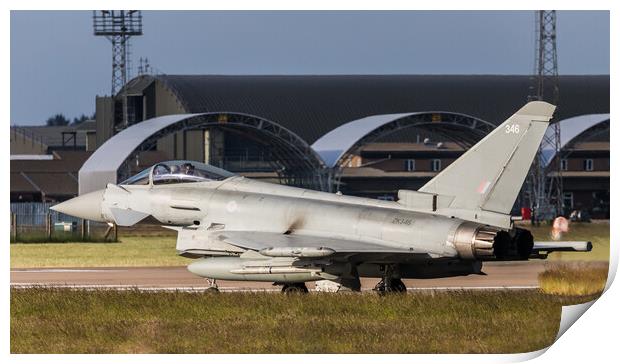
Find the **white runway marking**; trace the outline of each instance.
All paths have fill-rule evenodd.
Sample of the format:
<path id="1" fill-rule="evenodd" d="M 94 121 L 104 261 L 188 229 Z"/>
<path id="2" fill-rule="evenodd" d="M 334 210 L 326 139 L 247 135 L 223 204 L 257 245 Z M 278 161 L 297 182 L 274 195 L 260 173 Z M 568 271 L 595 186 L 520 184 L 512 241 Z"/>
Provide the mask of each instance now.
<path id="1" fill-rule="evenodd" d="M 11 283 L 11 287 L 17 289 L 40 288 L 61 288 L 92 291 L 95 290 L 106 290 L 129 291 L 135 290 L 143 292 L 164 292 L 168 291 L 191 292 L 199 293 L 207 291 L 210 287 L 160 287 L 127 285 L 84 285 L 62 284 L 17 283 Z M 479 290 L 530 290 L 540 288 L 536 284 L 529 286 L 484 286 L 464 287 L 460 286 L 450 287 L 420 287 L 408 288 L 408 291 L 456 291 Z M 219 287 L 219 292 L 281 292 L 280 288 L 260 289 L 225 287 Z M 361 291 L 372 291 L 372 289 L 365 289 Z"/>
<path id="2" fill-rule="evenodd" d="M 63 284 L 51 284 L 29 283 L 11 283 L 11 287 L 18 289 L 41 288 L 62 288 L 78 290 L 85 290 L 89 291 L 98 290 L 106 290 L 129 291 L 135 290 L 139 291 L 152 292 L 177 291 L 184 292 L 203 292 L 209 289 L 210 287 L 156 287 L 127 285 L 85 285 Z M 280 288 L 266 289 L 236 288 L 233 287 L 220 287 L 219 292 L 280 292 Z"/>
<path id="3" fill-rule="evenodd" d="M 35 269 L 15 270 L 11 270 L 11 273 L 75 273 L 87 273 L 96 272 L 94 273 L 101 272 L 123 272 L 127 270 L 93 269 L 58 269 L 50 268 L 48 269 Z"/>
<path id="4" fill-rule="evenodd" d="M 484 286 L 462 287 L 417 287 L 407 288 L 408 291 L 437 290 L 519 290 L 536 289 L 541 288 L 537 285 L 531 285 L 529 286 Z"/>

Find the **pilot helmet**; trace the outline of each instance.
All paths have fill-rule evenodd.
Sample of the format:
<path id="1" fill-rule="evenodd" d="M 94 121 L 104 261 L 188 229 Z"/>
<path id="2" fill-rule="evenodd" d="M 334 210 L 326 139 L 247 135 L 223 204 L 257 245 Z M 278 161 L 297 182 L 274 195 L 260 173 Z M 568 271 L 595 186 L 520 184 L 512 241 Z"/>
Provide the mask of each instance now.
<path id="1" fill-rule="evenodd" d="M 193 174 L 195 167 L 190 163 L 185 163 L 181 165 L 181 171 L 186 174 Z"/>

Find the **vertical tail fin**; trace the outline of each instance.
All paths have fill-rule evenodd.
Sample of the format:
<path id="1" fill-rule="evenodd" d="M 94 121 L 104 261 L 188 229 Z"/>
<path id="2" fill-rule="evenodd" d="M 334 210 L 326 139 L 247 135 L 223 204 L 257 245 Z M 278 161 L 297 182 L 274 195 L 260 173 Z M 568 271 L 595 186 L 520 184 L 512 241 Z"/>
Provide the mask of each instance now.
<path id="1" fill-rule="evenodd" d="M 555 109 L 555 106 L 545 102 L 536 101 L 528 103 L 444 170 L 422 187 L 419 191 L 455 197 L 450 204 L 450 209 L 475 211 L 505 214 L 509 213 L 520 190 Z"/>

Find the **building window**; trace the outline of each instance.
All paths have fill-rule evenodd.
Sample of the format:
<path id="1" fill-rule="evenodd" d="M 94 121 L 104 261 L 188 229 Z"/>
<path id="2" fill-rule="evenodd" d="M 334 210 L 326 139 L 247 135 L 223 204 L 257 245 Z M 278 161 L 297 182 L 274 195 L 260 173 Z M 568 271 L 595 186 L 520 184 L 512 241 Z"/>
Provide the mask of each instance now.
<path id="1" fill-rule="evenodd" d="M 584 170 L 589 171 L 593 171 L 593 160 L 591 159 L 585 159 L 584 162 Z"/>
<path id="2" fill-rule="evenodd" d="M 441 160 L 439 159 L 434 159 L 433 158 L 431 168 L 432 166 L 432 171 L 440 171 L 441 169 Z"/>
<path id="3" fill-rule="evenodd" d="M 563 204 L 565 208 L 573 209 L 573 192 L 564 192 L 563 195 Z"/>
<path id="4" fill-rule="evenodd" d="M 405 167 L 406 171 L 415 171 L 415 160 L 413 159 L 408 159 L 406 160 L 405 161 Z"/>
<path id="5" fill-rule="evenodd" d="M 568 169 L 568 160 L 566 159 L 561 159 L 560 162 L 560 169 L 563 171 L 567 171 Z"/>

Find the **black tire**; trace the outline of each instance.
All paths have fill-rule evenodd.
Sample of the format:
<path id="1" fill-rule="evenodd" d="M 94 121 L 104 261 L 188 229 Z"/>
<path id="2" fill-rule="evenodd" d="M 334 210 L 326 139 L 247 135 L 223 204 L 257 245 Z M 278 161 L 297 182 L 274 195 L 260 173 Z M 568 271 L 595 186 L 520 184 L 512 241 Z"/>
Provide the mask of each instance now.
<path id="1" fill-rule="evenodd" d="M 282 293 L 287 294 L 306 294 L 309 292 L 305 284 L 301 283 L 303 284 L 296 284 L 284 285 L 282 288 Z"/>
<path id="2" fill-rule="evenodd" d="M 376 291 L 381 295 L 392 293 L 405 293 L 407 292 L 407 288 L 403 282 L 399 279 L 392 279 L 389 288 L 384 285 L 378 284 L 375 288 Z"/>
<path id="3" fill-rule="evenodd" d="M 392 291 L 395 292 L 401 293 L 405 293 L 407 292 L 407 288 L 405 284 L 399 279 L 394 279 L 392 282 Z"/>

